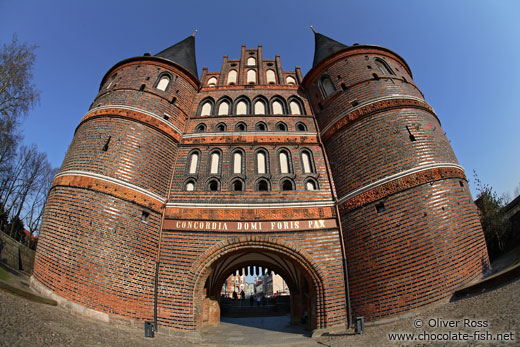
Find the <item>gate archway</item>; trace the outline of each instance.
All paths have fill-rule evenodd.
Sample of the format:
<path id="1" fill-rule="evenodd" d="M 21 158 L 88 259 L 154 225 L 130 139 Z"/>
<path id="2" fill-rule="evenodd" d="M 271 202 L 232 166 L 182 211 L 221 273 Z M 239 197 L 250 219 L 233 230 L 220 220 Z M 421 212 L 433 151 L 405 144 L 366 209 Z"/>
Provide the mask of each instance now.
<path id="1" fill-rule="evenodd" d="M 288 285 L 291 295 L 291 321 L 298 322 L 305 316 L 309 328 L 314 329 L 324 328 L 327 324 L 325 315 L 323 311 L 324 299 L 323 281 L 318 269 L 310 262 L 311 258 L 306 252 L 278 239 L 248 237 L 250 238 L 233 238 L 219 243 L 210 249 L 193 264 L 192 271 L 197 274 L 194 291 L 194 306 L 196 325 L 199 330 L 206 325 L 216 324 L 220 318 L 220 312 L 216 312 L 221 288 L 228 275 L 244 267 L 255 265 L 270 269 L 282 276 Z"/>

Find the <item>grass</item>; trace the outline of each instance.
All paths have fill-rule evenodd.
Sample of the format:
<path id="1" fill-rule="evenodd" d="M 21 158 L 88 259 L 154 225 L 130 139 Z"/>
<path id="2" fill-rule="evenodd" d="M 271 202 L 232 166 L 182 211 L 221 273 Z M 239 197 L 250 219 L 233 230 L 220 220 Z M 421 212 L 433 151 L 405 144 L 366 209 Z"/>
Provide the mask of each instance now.
<path id="1" fill-rule="evenodd" d="M 9 273 L 1 267 L 0 268 L 0 280 L 4 280 L 4 281 L 8 280 L 9 276 Z"/>

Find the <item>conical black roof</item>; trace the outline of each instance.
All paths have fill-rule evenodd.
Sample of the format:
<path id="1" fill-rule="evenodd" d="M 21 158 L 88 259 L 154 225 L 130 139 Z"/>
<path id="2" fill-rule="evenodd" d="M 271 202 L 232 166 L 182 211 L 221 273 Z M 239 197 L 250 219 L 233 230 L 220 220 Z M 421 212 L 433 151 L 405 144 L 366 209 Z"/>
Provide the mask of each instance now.
<path id="1" fill-rule="evenodd" d="M 315 32 L 315 50 L 313 63 L 313 67 L 317 65 L 326 58 L 339 51 L 349 47 L 341 43 L 321 34 Z"/>
<path id="2" fill-rule="evenodd" d="M 195 54 L 195 38 L 193 34 L 185 39 L 158 53 L 154 56 L 167 59 L 179 65 L 189 71 L 192 75 L 198 79 L 198 73 Z"/>

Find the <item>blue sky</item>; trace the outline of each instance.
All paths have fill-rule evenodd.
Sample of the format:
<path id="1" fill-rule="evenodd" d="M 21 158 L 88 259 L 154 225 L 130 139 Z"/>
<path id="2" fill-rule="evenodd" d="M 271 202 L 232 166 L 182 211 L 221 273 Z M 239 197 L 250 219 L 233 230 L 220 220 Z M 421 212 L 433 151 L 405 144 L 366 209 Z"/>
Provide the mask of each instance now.
<path id="1" fill-rule="evenodd" d="M 437 113 L 460 162 L 465 169 L 474 195 L 473 170 L 477 171 L 482 181 L 494 187 L 500 195 L 506 191 L 512 196 L 513 189 L 520 184 L 520 163 L 518 152 L 520 145 L 520 21 L 516 18 L 520 12 L 520 2 L 512 0 L 472 1 L 390 1 L 209 1 L 54 1 L 1 0 L 0 5 L 0 44 L 9 42 L 14 32 L 23 41 L 38 45 L 34 75 L 36 84 L 42 92 L 40 104 L 31 111 L 24 123 L 25 143 L 36 143 L 40 150 L 47 152 L 53 165 L 60 166 L 76 127 L 96 95 L 102 77 L 109 68 L 121 60 L 148 52 L 154 54 L 198 30 L 196 41 L 199 73 L 204 65 L 212 72 L 220 69 L 223 54 L 238 59 L 242 43 L 254 48 L 259 44 L 263 45 L 264 57 L 272 58 L 280 53 L 284 69 L 291 70 L 298 64 L 305 75 L 312 63 L 314 44 L 310 23 L 321 33 L 345 44 L 359 43 L 385 46 L 401 55 L 411 67 L 415 81 Z"/>

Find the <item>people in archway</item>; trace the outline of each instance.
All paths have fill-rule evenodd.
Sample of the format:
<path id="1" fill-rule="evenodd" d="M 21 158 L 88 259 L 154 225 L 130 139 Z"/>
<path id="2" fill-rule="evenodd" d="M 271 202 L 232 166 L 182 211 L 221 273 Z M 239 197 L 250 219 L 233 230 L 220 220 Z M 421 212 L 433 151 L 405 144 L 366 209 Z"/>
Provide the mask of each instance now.
<path id="1" fill-rule="evenodd" d="M 261 300 L 261 299 L 260 295 L 257 295 L 256 298 L 257 305 L 259 308 Z"/>
<path id="2" fill-rule="evenodd" d="M 250 304 L 250 306 L 253 306 L 254 304 L 254 300 L 255 300 L 253 295 L 251 294 L 249 298 Z"/>
<path id="3" fill-rule="evenodd" d="M 245 294 L 244 290 L 241 290 L 240 295 L 242 300 L 246 299 L 245 298 Z"/>
<path id="4" fill-rule="evenodd" d="M 233 293 L 233 300 L 237 300 L 238 298 L 237 292 L 235 290 Z"/>

